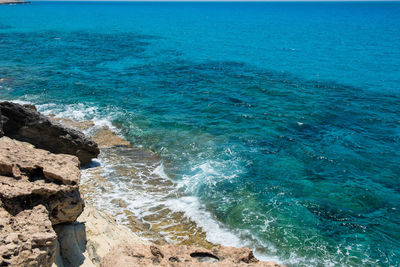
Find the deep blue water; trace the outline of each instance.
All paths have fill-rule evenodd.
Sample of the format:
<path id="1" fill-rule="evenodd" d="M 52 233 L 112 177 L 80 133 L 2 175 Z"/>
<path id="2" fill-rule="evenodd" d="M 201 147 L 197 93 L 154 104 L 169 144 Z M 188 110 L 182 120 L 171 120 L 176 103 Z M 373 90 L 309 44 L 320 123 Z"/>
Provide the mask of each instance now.
<path id="1" fill-rule="evenodd" d="M 100 3 L 34 2 L 30 5 L 0 6 L 0 99 L 27 101 L 41 105 L 41 110 L 65 114 L 83 114 L 82 118 L 105 118 L 111 120 L 133 144 L 154 150 L 162 156 L 166 174 L 179 185 L 184 195 L 196 197 L 213 218 L 263 255 L 277 258 L 284 263 L 295 266 L 400 266 L 400 2 L 340 3 Z"/>

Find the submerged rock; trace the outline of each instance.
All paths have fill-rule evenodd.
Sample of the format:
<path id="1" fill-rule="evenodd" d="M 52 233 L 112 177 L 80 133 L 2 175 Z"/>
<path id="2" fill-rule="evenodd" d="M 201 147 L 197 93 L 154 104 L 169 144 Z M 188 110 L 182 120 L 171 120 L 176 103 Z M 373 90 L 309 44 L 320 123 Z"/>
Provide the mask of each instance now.
<path id="1" fill-rule="evenodd" d="M 0 102 L 1 121 L 0 125 L 2 134 L 11 138 L 30 143 L 34 145 L 38 148 L 44 149 L 57 154 L 68 154 L 77 156 L 82 164 L 86 164 L 90 162 L 92 158 L 98 157 L 99 149 L 96 143 L 86 137 L 80 132 L 76 130 L 64 127 L 59 124 L 52 123 L 49 119 L 38 112 L 31 107 L 25 107 L 16 103 L 6 102 Z"/>
<path id="2" fill-rule="evenodd" d="M 108 128 L 110 127 L 104 126 L 96 131 L 93 137 L 93 140 L 97 143 L 100 148 L 109 148 L 117 146 L 121 146 L 130 147 L 131 145 L 128 141 L 121 137 L 115 134 L 116 133 Z"/>

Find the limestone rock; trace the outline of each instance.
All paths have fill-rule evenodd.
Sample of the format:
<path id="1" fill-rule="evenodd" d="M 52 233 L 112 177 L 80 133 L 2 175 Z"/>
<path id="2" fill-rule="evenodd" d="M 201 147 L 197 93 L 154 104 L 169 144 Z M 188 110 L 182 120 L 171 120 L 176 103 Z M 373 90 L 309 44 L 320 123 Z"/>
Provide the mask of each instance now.
<path id="1" fill-rule="evenodd" d="M 0 207 L 0 266 L 40 266 L 47 267 L 51 265 L 55 258 L 56 246 L 56 234 L 52 228 L 49 218 L 48 212 L 43 205 L 39 205 L 30 209 L 24 210 L 13 216 L 3 208 Z"/>
<path id="2" fill-rule="evenodd" d="M 93 140 L 98 144 L 100 148 L 109 148 L 117 146 L 121 146 L 130 147 L 131 145 L 128 141 L 121 137 L 115 134 L 115 132 L 111 130 L 106 126 L 103 127 L 97 130 L 93 137 Z"/>
<path id="3" fill-rule="evenodd" d="M 53 154 L 47 151 L 39 149 L 35 149 L 32 145 L 10 139 L 3 136 L 0 140 L 0 198 L 5 209 L 14 215 L 24 210 L 33 208 L 38 205 L 43 205 L 48 209 L 51 222 L 53 225 L 66 222 L 73 222 L 82 212 L 84 204 L 78 189 L 80 177 L 79 162 L 75 156 L 59 154 Z"/>
<path id="4" fill-rule="evenodd" d="M 240 248 L 217 246 L 209 250 L 204 248 L 192 246 L 178 245 L 168 245 L 158 246 L 142 239 L 127 229 L 118 225 L 114 219 L 106 213 L 98 211 L 95 207 L 86 206 L 84 211 L 74 224 L 62 224 L 55 226 L 55 230 L 58 236 L 58 242 L 59 246 L 56 255 L 56 260 L 52 267 L 65 267 L 76 266 L 89 267 L 100 266 L 104 267 L 125 266 L 177 266 L 175 267 L 198 266 L 254 266 L 279 267 L 280 265 L 270 262 L 262 262 L 256 259 L 250 249 L 246 248 Z"/>
<path id="5" fill-rule="evenodd" d="M 57 248 L 56 257 L 54 265 L 59 267 L 80 266 L 94 266 L 91 262 L 86 251 L 86 245 L 87 241 L 86 238 L 85 225 L 82 223 L 75 222 L 70 224 L 60 224 L 54 227 L 57 234 Z M 83 263 L 86 261 L 86 264 Z"/>
<path id="6" fill-rule="evenodd" d="M 281 266 L 272 262 L 263 262 L 256 259 L 250 249 L 246 248 L 240 248 L 217 246 L 210 250 L 197 247 L 181 245 L 171 245 L 159 246 L 139 244 L 135 244 L 131 242 L 114 247 L 110 251 L 101 261 L 101 267 L 122 266 L 173 266 L 178 267 L 191 266 L 195 267 L 200 266 L 216 266 L 220 267 L 243 266 L 253 266 L 276 267 Z"/>
<path id="7" fill-rule="evenodd" d="M 99 149 L 96 143 L 86 137 L 80 132 L 76 130 L 64 127 L 59 124 L 52 123 L 48 118 L 42 115 L 30 107 L 25 107 L 16 103 L 6 102 L 0 102 L 0 106 L 2 129 L 5 136 L 22 141 L 31 143 L 38 148 L 44 149 L 57 154 L 65 154 L 76 155 L 83 165 L 88 163 L 99 154 Z"/>
<path id="8" fill-rule="evenodd" d="M 54 227 L 58 237 L 59 248 L 54 266 L 60 267 L 79 266 L 85 267 L 100 266 L 101 258 L 105 256 L 111 249 L 121 243 L 149 244 L 127 229 L 118 225 L 114 219 L 108 214 L 101 212 L 90 206 L 86 206 L 84 211 L 74 224 L 61 224 Z"/>

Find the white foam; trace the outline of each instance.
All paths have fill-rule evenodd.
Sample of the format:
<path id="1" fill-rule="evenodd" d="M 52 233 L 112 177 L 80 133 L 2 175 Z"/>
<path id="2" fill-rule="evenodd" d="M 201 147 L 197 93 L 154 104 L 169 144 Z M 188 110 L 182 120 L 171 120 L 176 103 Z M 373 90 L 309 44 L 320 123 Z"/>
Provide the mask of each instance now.
<path id="1" fill-rule="evenodd" d="M 251 243 L 240 238 L 240 233 L 236 233 L 232 230 L 228 229 L 212 216 L 210 212 L 206 211 L 205 207 L 200 202 L 197 197 L 187 196 L 176 199 L 172 199 L 165 202 L 168 208 L 176 212 L 184 212 L 186 216 L 195 222 L 206 234 L 206 238 L 209 242 L 226 246 L 243 247 L 243 246 L 252 247 Z M 266 261 L 273 261 L 282 264 L 282 262 L 279 258 L 258 253 L 255 251 L 254 253 L 259 260 Z M 251 233 L 243 232 L 244 235 L 248 235 Z M 264 247 L 268 246 L 264 243 Z"/>
<path id="2" fill-rule="evenodd" d="M 112 181 L 114 189 L 108 192 L 102 192 L 101 188 L 95 197 L 98 207 L 113 213 L 119 223 L 126 222 L 126 217 L 121 208 L 103 199 L 123 199 L 126 203 L 128 208 L 136 217 L 141 218 L 153 214 L 152 208 L 162 204 L 175 212 L 183 212 L 185 216 L 197 224 L 206 234 L 206 239 L 210 242 L 222 245 L 240 247 L 245 246 L 252 247 L 251 242 L 243 240 L 240 233 L 236 233 L 232 230 L 227 228 L 218 221 L 201 203 L 198 198 L 194 196 L 197 190 L 205 184 L 213 188 L 220 180 L 234 180 L 240 173 L 239 163 L 231 160 L 219 161 L 207 160 L 201 163 L 195 162 L 191 163 L 191 174 L 184 175 L 182 180 L 178 183 L 176 189 L 184 189 L 188 196 L 165 200 L 165 193 L 147 192 L 132 192 L 123 179 L 120 181 Z M 100 113 L 97 107 L 81 103 L 66 105 L 50 104 L 37 105 L 38 110 L 45 115 L 53 114 L 57 117 L 62 118 L 66 118 L 79 121 L 86 120 L 93 120 L 96 128 L 106 126 L 118 133 L 118 129 L 112 125 L 111 121 L 119 113 L 116 111 L 108 112 L 107 117 L 101 117 Z M 112 171 L 112 164 L 116 164 L 99 159 L 94 163 L 101 165 L 104 171 L 102 177 L 107 178 Z M 165 171 L 163 161 L 149 173 L 171 181 Z M 280 262 L 279 258 L 268 256 L 255 252 L 255 255 L 262 260 Z M 82 176 L 82 182 L 91 177 L 83 169 Z M 226 152 L 232 159 L 235 156 L 233 150 L 228 148 Z M 31 102 L 20 100 L 14 102 L 22 104 L 31 104 Z M 298 262 L 299 259 L 293 255 L 290 262 Z M 249 236 L 251 233 L 241 233 L 245 235 Z M 90 133 L 89 129 L 86 133 Z M 169 240 L 168 236 L 165 237 Z"/>
<path id="3" fill-rule="evenodd" d="M 180 212 L 182 211 L 199 226 L 206 232 L 207 236 L 207 240 L 213 243 L 225 245 L 236 246 L 241 246 L 241 240 L 235 235 L 226 229 L 215 220 L 210 213 L 205 210 L 205 209 L 200 203 L 197 197 L 190 196 L 186 196 L 178 199 L 172 199 L 165 202 L 168 208 L 176 212 Z"/>
<path id="4" fill-rule="evenodd" d="M 165 174 L 163 162 L 161 162 L 161 164 L 154 169 L 151 173 L 152 174 L 154 174 L 160 176 L 160 177 L 165 179 L 169 179 L 169 178 L 166 173 Z"/>
<path id="5" fill-rule="evenodd" d="M 191 174 L 184 175 L 182 180 L 177 184 L 176 190 L 183 189 L 189 196 L 180 197 L 166 200 L 164 198 L 167 193 L 145 192 L 133 192 L 127 187 L 126 180 L 116 181 L 111 181 L 114 187 L 112 191 L 105 192 L 98 188 L 94 190 L 99 191 L 93 196 L 97 206 L 113 214 L 118 222 L 122 223 L 126 218 L 121 208 L 111 203 L 112 199 L 122 199 L 127 203 L 127 208 L 138 218 L 153 214 L 151 209 L 161 204 L 164 205 L 174 212 L 183 212 L 185 216 L 193 221 L 206 233 L 206 237 L 209 242 L 222 245 L 240 247 L 245 246 L 252 247 L 251 243 L 240 238 L 240 233 L 236 233 L 232 230 L 227 228 L 216 219 L 194 195 L 199 188 L 205 184 L 211 187 L 215 186 L 218 181 L 225 180 L 232 180 L 236 178 L 241 171 L 238 166 L 238 162 L 228 160 L 224 161 L 218 161 L 208 160 L 200 163 L 192 161 Z M 44 104 L 36 105 L 38 111 L 46 115 L 54 114 L 57 118 L 66 118 L 79 121 L 86 120 L 94 120 L 95 128 L 106 126 L 118 133 L 118 129 L 112 125 L 111 121 L 119 113 L 116 111 L 108 112 L 107 117 L 102 117 L 97 107 L 81 103 L 65 105 L 61 105 L 50 103 Z M 113 163 L 105 161 L 101 158 L 94 160 L 94 166 L 101 165 L 104 171 L 102 175 L 106 180 L 112 171 L 113 165 L 122 163 Z M 163 161 L 149 173 L 171 181 L 165 171 Z M 271 257 L 255 252 L 255 255 L 262 260 L 281 262 L 277 257 Z M 85 183 L 90 177 L 87 170 L 82 170 L 82 182 Z M 14 100 L 12 101 L 21 104 L 35 104 L 31 102 L 23 100 Z M 235 156 L 233 150 L 227 148 L 226 153 L 231 157 Z M 298 262 L 299 259 L 294 255 L 289 262 Z M 108 198 L 109 201 L 103 201 Z M 246 236 L 250 233 L 244 233 Z"/>
<path id="6" fill-rule="evenodd" d="M 89 119 L 93 119 L 98 112 L 98 108 L 96 107 L 81 103 L 65 105 L 62 105 L 51 103 L 47 104 L 43 104 L 37 105 L 38 111 L 46 115 L 54 114 L 57 117 L 70 119 L 80 121 Z"/>
<path id="7" fill-rule="evenodd" d="M 208 186 L 213 187 L 221 180 L 232 180 L 238 177 L 238 175 L 241 171 L 239 167 L 238 168 L 238 163 L 230 160 L 224 161 L 218 161 L 208 160 L 201 163 L 196 164 L 192 164 L 191 174 L 183 175 L 182 180 L 178 183 L 178 187 L 184 189 L 186 193 L 194 195 L 200 188 L 204 184 Z"/>
<path id="8" fill-rule="evenodd" d="M 187 196 L 170 199 L 165 199 L 165 192 L 160 193 L 141 191 L 136 191 L 132 193 L 124 180 L 117 182 L 113 182 L 114 189 L 111 192 L 101 193 L 101 199 L 123 199 L 126 203 L 129 210 L 139 218 L 142 218 L 148 215 L 152 215 L 154 212 L 152 208 L 162 205 L 174 212 L 183 212 L 185 216 L 197 224 L 206 234 L 206 239 L 210 242 L 230 246 L 243 247 L 243 242 L 240 237 L 225 227 L 215 219 L 211 213 L 206 210 L 205 206 L 201 204 L 198 198 L 194 196 Z M 163 162 L 162 162 L 149 173 L 167 180 L 171 180 L 165 172 Z M 211 167 L 210 163 L 204 163 L 195 168 L 202 173 L 218 175 L 218 171 Z M 101 161 L 103 168 L 107 169 L 107 162 Z M 117 216 L 118 221 L 124 220 L 123 215 Z M 102 203 L 103 208 L 110 210 L 110 206 L 104 206 L 104 200 Z M 121 214 L 115 210 L 113 213 Z M 91 179 L 89 177 L 84 179 Z"/>
<path id="9" fill-rule="evenodd" d="M 19 99 L 13 100 L 8 100 L 0 99 L 0 102 L 8 101 L 9 102 L 16 103 L 22 105 L 28 104 L 32 104 L 31 102 L 22 100 L 17 100 Z"/>
<path id="10" fill-rule="evenodd" d="M 96 126 L 101 127 L 107 127 L 115 131 L 118 129 L 114 126 L 112 124 L 110 120 L 110 119 L 94 117 L 93 119 L 92 119 Z"/>
<path id="11" fill-rule="evenodd" d="M 85 134 L 90 135 L 97 129 L 104 127 L 107 127 L 113 131 L 118 135 L 121 135 L 120 130 L 111 123 L 119 114 L 119 112 L 115 110 L 108 110 L 103 113 L 108 115 L 102 115 L 99 109 L 95 105 L 81 103 L 62 105 L 51 103 L 36 105 L 38 111 L 45 115 L 53 114 L 57 118 L 64 118 L 73 120 L 77 121 L 92 120 L 94 123 L 94 127 L 92 127 L 87 130 L 83 131 Z"/>

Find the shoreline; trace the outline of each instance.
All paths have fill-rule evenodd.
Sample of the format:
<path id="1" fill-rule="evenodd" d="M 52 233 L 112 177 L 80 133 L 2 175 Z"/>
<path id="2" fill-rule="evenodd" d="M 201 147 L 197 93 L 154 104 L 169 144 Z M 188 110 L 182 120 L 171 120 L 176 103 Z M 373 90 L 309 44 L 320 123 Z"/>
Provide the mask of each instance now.
<path id="1" fill-rule="evenodd" d="M 219 244 L 224 246 L 245 247 L 252 248 L 257 258 L 263 261 L 282 263 L 281 259 L 272 253 L 266 253 L 265 248 L 255 245 L 251 240 L 241 237 L 239 233 L 216 221 L 212 214 L 205 210 L 197 198 L 184 195 L 176 196 L 166 202 L 167 206 L 160 207 L 158 200 L 152 198 L 135 200 L 132 196 L 140 195 L 136 183 L 131 190 L 136 194 L 125 194 L 121 196 L 114 194 L 103 195 L 115 186 L 109 180 L 118 184 L 134 181 L 128 174 L 135 176 L 139 172 L 131 163 L 141 165 L 153 162 L 155 155 L 157 164 L 152 166 L 146 172 L 151 179 L 148 181 L 138 178 L 138 182 L 151 185 L 150 190 L 157 194 L 163 191 L 169 192 L 171 187 L 162 189 L 158 187 L 173 180 L 164 172 L 162 161 L 158 154 L 140 147 L 127 147 L 127 140 L 123 138 L 118 125 L 111 124 L 113 117 L 103 116 L 94 107 L 80 103 L 65 107 L 61 109 L 51 103 L 37 105 L 37 110 L 56 123 L 79 130 L 101 144 L 99 157 L 95 159 L 92 167 L 82 169 L 82 180 L 81 192 L 90 194 L 85 196 L 86 202 L 100 210 L 114 216 L 119 225 L 126 228 L 145 239 L 158 245 L 172 244 L 201 246 L 209 249 Z M 110 172 L 115 171 L 120 172 L 119 167 L 132 169 L 128 172 L 119 173 L 127 178 L 123 181 L 117 182 L 110 177 Z M 11 101 L 23 105 L 34 105 L 32 101 L 15 99 L 1 101 Z M 108 137 L 100 141 L 93 136 L 100 132 L 105 132 L 98 137 Z M 110 140 L 119 140 L 114 143 L 115 147 L 106 147 Z M 120 166 L 125 160 L 133 161 L 127 166 Z M 145 207 L 147 201 L 153 202 L 153 206 Z M 154 180 L 154 175 L 160 177 L 166 180 Z M 173 189 L 179 189 L 175 183 Z M 139 161 L 141 156 L 146 161 Z M 165 214 L 165 208 L 170 211 Z M 123 192 L 127 188 L 120 188 Z"/>
<path id="2" fill-rule="evenodd" d="M 99 144 L 100 154 L 94 167 L 86 168 L 82 171 L 82 178 L 83 184 L 81 188 L 88 203 L 115 216 L 120 224 L 150 241 L 160 245 L 171 243 L 182 245 L 193 245 L 212 248 L 221 242 L 208 240 L 208 236 L 213 234 L 204 229 L 195 218 L 190 218 L 186 210 L 175 210 L 157 197 L 160 193 L 163 197 L 168 197 L 167 204 L 178 201 L 184 196 L 175 196 L 170 199 L 167 195 L 172 191 L 177 191 L 177 187 L 163 171 L 163 161 L 157 153 L 132 145 L 125 139 L 117 134 L 113 125 L 98 125 L 92 120 L 80 120 L 56 116 L 51 113 L 47 115 L 53 121 L 86 132 Z M 135 206 L 134 210 L 130 209 L 132 202 L 139 203 L 131 195 L 119 196 L 115 186 L 122 183 L 129 184 L 129 189 L 138 194 L 143 194 L 147 195 L 147 200 L 139 199 L 144 202 L 153 201 L 154 205 L 150 207 L 152 213 L 145 216 L 139 214 L 149 212 L 146 204 Z M 103 201 L 97 196 L 108 194 L 107 201 Z M 221 229 L 216 231 L 227 236 L 226 229 Z M 238 245 L 239 241 L 232 243 L 226 242 L 222 245 Z M 110 178 L 110 172 L 118 173 L 117 177 Z M 207 220 L 212 220 L 211 216 L 206 216 Z M 121 193 L 127 188 L 120 188 Z M 206 212 L 195 209 L 195 212 Z M 215 222 L 215 227 L 221 227 Z M 141 188 L 144 183 L 146 188 Z"/>
<path id="3" fill-rule="evenodd" d="M 74 130 L 61 125 L 59 121 L 54 124 L 49 117 L 39 114 L 33 105 L 22 105 L 3 102 L 0 106 L 0 148 L 7 152 L 10 147 L 14 153 L 1 158 L 0 178 L 9 186 L 19 188 L 26 185 L 33 194 L 45 194 L 38 201 L 38 205 L 44 201 L 44 207 L 48 209 L 54 204 L 46 204 L 48 194 L 56 194 L 60 197 L 59 212 L 55 212 L 50 209 L 47 216 L 43 208 L 39 208 L 45 217 L 50 216 L 55 233 L 47 237 L 46 245 L 47 257 L 39 253 L 36 257 L 24 258 L 23 253 L 15 252 L 20 243 L 13 241 L 18 246 L 13 246 L 13 253 L 7 251 L 12 248 L 0 245 L 0 251 L 3 257 L 3 263 L 19 264 L 23 262 L 35 262 L 43 266 L 84 266 L 116 266 L 138 264 L 149 266 L 157 265 L 170 266 L 186 266 L 187 262 L 195 266 L 207 266 L 216 264 L 216 266 L 247 266 L 248 264 L 260 266 L 281 266 L 271 262 L 262 262 L 256 259 L 250 249 L 229 247 L 219 245 L 206 248 L 201 246 L 173 245 L 166 243 L 157 245 L 148 241 L 125 227 L 119 226 L 112 216 L 89 205 L 84 208 L 79 208 L 84 204 L 83 199 L 72 201 L 67 207 L 63 202 L 64 193 L 68 184 L 70 189 L 77 193 L 80 185 L 81 193 L 85 194 L 85 183 L 76 183 L 82 172 L 76 167 L 65 169 L 64 164 L 56 163 L 64 156 L 55 154 L 51 161 L 45 157 L 53 157 L 51 153 L 37 148 L 28 143 L 12 140 L 9 136 L 26 141 L 32 140 L 38 147 L 42 146 L 36 140 L 32 132 L 41 131 L 41 124 L 50 125 L 53 133 L 59 131 L 66 131 L 74 138 L 88 139 L 83 134 Z M 98 140 L 102 149 L 109 149 L 113 147 L 129 147 L 126 140 L 118 136 L 111 129 L 102 129 L 102 134 L 93 137 Z M 2 217 L 18 198 L 9 198 L 6 188 L 0 188 Z M 7 165 L 18 164 L 23 151 L 33 156 L 19 166 L 20 170 L 10 173 L 3 167 Z M 77 166 L 78 158 L 73 156 L 76 152 L 79 160 L 87 162 L 88 155 L 81 153 L 79 149 L 75 151 L 68 151 L 72 156 L 68 156 L 66 160 Z M 8 123 L 13 117 L 14 112 L 28 116 L 21 122 L 17 121 L 16 126 Z M 52 191 L 37 191 L 36 187 L 44 185 L 42 179 L 46 180 Z M 18 130 L 20 123 L 28 125 L 24 126 L 32 129 L 28 136 L 25 131 Z M 72 121 L 63 122 L 86 127 L 92 123 Z M 87 151 L 96 151 L 89 147 L 95 143 L 89 141 L 78 141 L 86 146 Z M 58 168 L 51 167 L 54 174 L 50 175 L 46 164 L 52 164 Z M 13 233 L 1 232 L 6 241 Z M 29 207 L 20 206 L 34 216 L 36 210 L 28 211 Z M 57 177 L 63 181 L 53 185 L 54 178 L 49 177 Z M 69 208 L 70 217 L 65 218 L 65 207 Z M 13 212 L 6 216 L 16 216 L 13 221 L 21 220 Z M 89 156 L 94 159 L 100 151 L 94 152 Z M 45 158 L 39 161 L 34 155 L 35 153 Z M 75 175 L 73 180 L 69 180 L 71 170 Z M 23 182 L 13 181 L 22 175 Z M 53 141 L 66 142 L 62 139 Z M 9 127 L 17 127 L 16 131 Z M 137 254 L 141 257 L 132 256 Z M 37 169 L 42 170 L 38 173 Z"/>
<path id="4" fill-rule="evenodd" d="M 7 5 L 22 4 L 28 4 L 32 2 L 27 1 L 11 0 L 0 0 L 0 5 Z"/>

